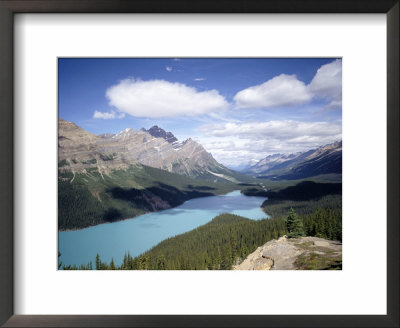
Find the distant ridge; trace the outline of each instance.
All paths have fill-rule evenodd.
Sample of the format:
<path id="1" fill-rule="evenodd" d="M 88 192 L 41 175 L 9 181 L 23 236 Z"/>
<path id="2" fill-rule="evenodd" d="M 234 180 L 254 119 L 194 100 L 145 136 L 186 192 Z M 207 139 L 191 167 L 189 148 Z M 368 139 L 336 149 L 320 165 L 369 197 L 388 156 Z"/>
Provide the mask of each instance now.
<path id="1" fill-rule="evenodd" d="M 331 144 L 307 151 L 290 154 L 275 154 L 268 156 L 249 168 L 248 168 L 243 172 L 259 177 L 263 177 L 273 179 L 289 179 L 300 179 L 318 175 L 335 173 L 336 174 L 342 174 L 342 141 L 338 141 Z"/>

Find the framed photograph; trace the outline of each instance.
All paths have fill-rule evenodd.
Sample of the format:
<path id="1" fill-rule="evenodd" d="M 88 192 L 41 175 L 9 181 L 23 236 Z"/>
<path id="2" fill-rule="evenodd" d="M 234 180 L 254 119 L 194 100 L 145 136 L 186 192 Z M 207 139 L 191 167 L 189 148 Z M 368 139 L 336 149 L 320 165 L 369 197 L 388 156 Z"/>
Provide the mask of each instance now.
<path id="1" fill-rule="evenodd" d="M 399 1 L 352 1 L 345 4 L 334 1 L 305 2 L 290 0 L 282 2 L 256 2 L 205 3 L 114 1 L 69 2 L 65 1 L 1 1 L 1 75 L 2 105 L 1 220 L 0 322 L 5 326 L 201 326 L 389 326 L 398 327 L 398 276 L 399 102 L 398 87 Z"/>

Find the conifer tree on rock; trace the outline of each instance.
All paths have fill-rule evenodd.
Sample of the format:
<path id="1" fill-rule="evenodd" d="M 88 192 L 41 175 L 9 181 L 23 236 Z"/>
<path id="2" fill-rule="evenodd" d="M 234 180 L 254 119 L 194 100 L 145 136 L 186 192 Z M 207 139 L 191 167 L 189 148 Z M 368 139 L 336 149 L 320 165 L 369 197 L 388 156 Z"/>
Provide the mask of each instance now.
<path id="1" fill-rule="evenodd" d="M 288 233 L 288 237 L 290 238 L 294 238 L 301 237 L 305 235 L 304 232 L 303 224 L 302 220 L 298 217 L 293 208 L 290 208 L 288 216 L 286 220 L 286 222 Z"/>

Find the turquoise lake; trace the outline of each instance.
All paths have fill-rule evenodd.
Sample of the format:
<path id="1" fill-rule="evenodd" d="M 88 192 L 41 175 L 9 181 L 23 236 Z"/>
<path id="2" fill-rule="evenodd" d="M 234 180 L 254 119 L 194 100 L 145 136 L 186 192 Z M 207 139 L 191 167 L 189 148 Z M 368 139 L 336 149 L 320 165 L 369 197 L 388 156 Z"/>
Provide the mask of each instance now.
<path id="1" fill-rule="evenodd" d="M 65 265 L 72 264 L 86 264 L 91 261 L 94 266 L 96 254 L 100 255 L 102 261 L 110 262 L 112 257 L 117 265 L 121 264 L 125 253 L 129 252 L 134 257 L 141 254 L 165 239 L 191 230 L 207 223 L 220 213 L 230 213 L 240 215 L 253 220 L 258 220 L 269 217 L 260 209 L 261 204 L 267 198 L 242 195 L 239 190 L 223 195 L 198 198 L 190 200 L 177 207 L 166 210 L 146 214 L 130 219 L 113 223 L 103 224 L 88 228 L 74 231 L 63 231 L 58 233 L 59 249 L 61 253 L 60 261 Z"/>

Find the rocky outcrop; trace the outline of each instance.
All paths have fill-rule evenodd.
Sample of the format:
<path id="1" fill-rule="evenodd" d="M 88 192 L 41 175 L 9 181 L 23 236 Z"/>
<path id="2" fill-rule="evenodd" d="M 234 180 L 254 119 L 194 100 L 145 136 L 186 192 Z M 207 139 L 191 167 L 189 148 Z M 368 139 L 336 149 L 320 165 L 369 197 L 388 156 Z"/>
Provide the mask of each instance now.
<path id="1" fill-rule="evenodd" d="M 285 235 L 277 240 L 271 240 L 246 257 L 242 263 L 233 267 L 234 270 L 287 270 L 310 269 L 324 270 L 329 269 L 341 269 L 342 263 L 342 246 L 340 242 L 336 241 L 327 240 L 315 237 L 288 238 Z"/>

